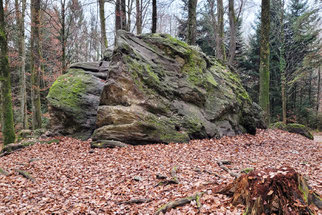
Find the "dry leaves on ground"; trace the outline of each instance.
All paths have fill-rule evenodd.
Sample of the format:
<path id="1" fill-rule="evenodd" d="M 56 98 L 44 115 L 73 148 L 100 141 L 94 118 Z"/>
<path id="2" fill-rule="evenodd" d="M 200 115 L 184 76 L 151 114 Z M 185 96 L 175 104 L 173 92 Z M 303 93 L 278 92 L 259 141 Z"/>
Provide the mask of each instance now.
<path id="1" fill-rule="evenodd" d="M 0 214 L 81 214 L 152 214 L 161 206 L 170 201 L 191 195 L 198 191 L 206 191 L 201 200 L 202 207 L 198 210 L 197 203 L 193 201 L 185 206 L 170 210 L 167 214 L 199 214 L 242 214 L 243 207 L 231 207 L 226 196 L 214 193 L 215 187 L 221 184 L 230 182 L 235 178 L 218 166 L 217 161 L 230 161 L 225 166 L 235 173 L 239 173 L 243 169 L 252 167 L 257 169 L 270 167 L 275 168 L 286 165 L 294 168 L 308 178 L 308 182 L 320 195 L 322 190 L 321 162 L 321 145 L 298 135 L 278 130 L 258 130 L 258 134 L 254 136 L 247 134 L 219 139 L 194 140 L 187 144 L 161 144 L 134 146 L 124 148 L 104 149 L 91 150 L 89 141 L 85 142 L 62 136 L 60 144 L 36 144 L 32 146 L 0 158 L 0 167 L 9 172 L 9 176 L 0 175 Z M 176 166 L 176 176 L 179 183 L 159 184 L 161 175 L 171 179 L 171 171 Z M 16 171 L 18 169 L 26 171 L 35 178 L 34 182 L 23 177 Z M 143 200 L 135 202 L 130 200 Z"/>

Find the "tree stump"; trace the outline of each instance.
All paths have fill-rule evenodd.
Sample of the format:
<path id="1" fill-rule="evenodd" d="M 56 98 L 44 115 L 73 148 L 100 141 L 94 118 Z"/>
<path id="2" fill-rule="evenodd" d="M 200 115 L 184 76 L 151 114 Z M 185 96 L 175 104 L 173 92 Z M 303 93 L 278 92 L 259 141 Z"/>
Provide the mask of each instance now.
<path id="1" fill-rule="evenodd" d="M 243 204 L 246 206 L 244 214 L 258 215 L 267 214 L 284 214 L 288 215 L 303 214 L 315 214 L 316 208 L 321 209 L 322 206 L 321 197 L 310 188 L 303 176 L 299 174 L 293 169 L 289 167 L 283 167 L 279 169 L 269 169 L 253 171 L 247 174 L 243 174 L 232 182 L 219 191 L 220 193 L 232 196 L 231 203 L 234 205 Z"/>

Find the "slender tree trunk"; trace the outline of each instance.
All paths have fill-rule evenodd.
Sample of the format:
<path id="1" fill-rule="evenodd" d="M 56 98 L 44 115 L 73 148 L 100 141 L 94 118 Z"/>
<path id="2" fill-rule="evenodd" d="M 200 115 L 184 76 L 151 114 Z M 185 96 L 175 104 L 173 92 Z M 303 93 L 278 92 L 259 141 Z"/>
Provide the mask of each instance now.
<path id="1" fill-rule="evenodd" d="M 156 33 L 157 29 L 157 2 L 156 0 L 152 0 L 152 31 L 151 29 L 152 33 Z"/>
<path id="2" fill-rule="evenodd" d="M 115 7 L 115 28 L 117 33 L 117 30 L 120 30 L 122 25 L 121 22 L 121 0 L 116 0 Z"/>
<path id="3" fill-rule="evenodd" d="M 189 0 L 188 3 L 188 31 L 187 40 L 188 44 L 193 45 L 197 44 L 196 43 L 196 14 L 197 4 L 197 0 Z"/>
<path id="4" fill-rule="evenodd" d="M 126 15 L 126 0 L 121 0 L 121 29 L 126 30 L 127 30 L 127 26 Z"/>
<path id="5" fill-rule="evenodd" d="M 285 71 L 286 65 L 285 56 L 285 43 L 284 24 L 284 0 L 282 0 L 280 1 L 281 7 L 281 19 L 280 24 L 281 22 L 280 37 L 280 57 L 279 61 L 280 65 L 281 81 L 282 107 L 282 120 L 285 125 L 287 123 L 287 119 L 286 98 L 286 78 Z"/>
<path id="6" fill-rule="evenodd" d="M 61 40 L 62 56 L 61 55 L 62 61 L 62 72 L 63 74 L 66 73 L 67 68 L 66 61 L 66 28 L 66 14 L 65 10 L 66 0 L 61 0 L 61 30 L 60 37 L 61 35 Z"/>
<path id="7" fill-rule="evenodd" d="M 4 144 L 13 143 L 15 140 L 14 122 L 13 115 L 13 110 L 11 90 L 11 86 L 10 73 L 8 55 L 8 47 L 7 38 L 5 30 L 4 10 L 3 5 L 3 0 L 0 0 L 0 76 L 0 81 L 2 82 L 1 86 L 2 114 L 3 119 L 2 121 Z"/>
<path id="8" fill-rule="evenodd" d="M 133 8 L 133 4 L 134 0 L 128 0 L 128 5 L 127 10 L 128 8 L 127 13 L 127 20 L 126 29 L 127 31 L 131 31 L 131 17 Z"/>
<path id="9" fill-rule="evenodd" d="M 318 85 L 317 100 L 317 104 L 316 108 L 317 114 L 320 112 L 322 112 L 322 103 L 321 88 L 321 66 L 319 66 L 318 71 Z"/>
<path id="10" fill-rule="evenodd" d="M 234 61 L 236 50 L 236 21 L 234 5 L 234 0 L 229 0 L 229 17 L 230 31 L 230 35 L 229 52 L 229 57 L 228 64 L 232 66 Z"/>
<path id="11" fill-rule="evenodd" d="M 35 129 L 41 128 L 42 124 L 41 119 L 41 112 L 40 91 L 40 74 L 41 70 L 40 53 L 40 33 L 39 29 L 40 23 L 40 0 L 32 0 L 31 3 L 31 72 L 32 94 L 32 128 Z"/>
<path id="12" fill-rule="evenodd" d="M 261 30 L 260 53 L 260 70 L 259 68 L 260 82 L 259 103 L 266 115 L 266 121 L 268 125 L 270 121 L 269 95 L 270 76 L 269 71 L 269 59 L 270 53 L 269 44 L 270 22 L 270 0 L 262 0 L 261 11 Z"/>
<path id="13" fill-rule="evenodd" d="M 226 61 L 225 49 L 224 40 L 224 13 L 223 0 L 217 0 L 217 12 L 218 20 L 217 35 L 216 52 L 217 58 L 223 61 Z"/>
<path id="14" fill-rule="evenodd" d="M 21 120 L 22 126 L 25 130 L 28 126 L 27 107 L 26 85 L 25 60 L 26 56 L 25 39 L 25 28 L 24 24 L 26 5 L 26 0 L 22 0 L 22 9 L 20 12 L 19 1 L 15 0 L 16 20 L 18 27 L 18 47 L 19 57 L 21 61 L 21 65 L 19 65 L 20 74 L 21 92 L 20 90 L 21 97 L 20 101 L 21 107 L 20 111 L 21 115 Z"/>
<path id="15" fill-rule="evenodd" d="M 105 51 L 108 47 L 108 43 L 106 33 L 105 17 L 104 6 L 104 0 L 99 0 L 99 9 L 100 17 L 101 33 L 101 48 L 102 54 L 103 56 Z"/>
<path id="16" fill-rule="evenodd" d="M 140 0 L 136 0 L 136 25 L 137 35 L 143 34 L 142 33 L 142 8 L 140 2 L 141 4 Z"/>

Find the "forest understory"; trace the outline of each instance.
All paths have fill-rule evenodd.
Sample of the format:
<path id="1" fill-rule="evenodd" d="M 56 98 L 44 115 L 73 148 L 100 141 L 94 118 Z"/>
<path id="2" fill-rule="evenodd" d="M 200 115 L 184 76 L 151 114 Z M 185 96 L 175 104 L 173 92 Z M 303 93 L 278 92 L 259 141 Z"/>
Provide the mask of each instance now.
<path id="1" fill-rule="evenodd" d="M 226 137 L 219 139 L 192 140 L 189 144 L 179 143 L 130 146 L 125 148 L 103 149 L 90 149 L 90 141 L 84 142 L 66 137 L 55 137 L 60 139 L 60 143 L 44 144 L 36 144 L 0 158 L 0 167 L 9 174 L 0 174 L 0 214 L 153 214 L 163 205 L 174 200 L 194 195 L 198 192 L 205 192 L 198 202 L 194 200 L 182 206 L 169 210 L 166 214 L 242 214 L 244 206 L 231 206 L 229 197 L 216 193 L 218 186 L 234 181 L 233 175 L 252 168 L 256 169 L 277 168 L 284 166 L 290 166 L 308 179 L 308 183 L 317 193 L 322 194 L 321 155 L 321 143 L 315 142 L 299 135 L 277 130 L 258 130 L 256 136 L 246 134 L 233 137 Z M 223 165 L 229 170 L 224 170 Z"/>

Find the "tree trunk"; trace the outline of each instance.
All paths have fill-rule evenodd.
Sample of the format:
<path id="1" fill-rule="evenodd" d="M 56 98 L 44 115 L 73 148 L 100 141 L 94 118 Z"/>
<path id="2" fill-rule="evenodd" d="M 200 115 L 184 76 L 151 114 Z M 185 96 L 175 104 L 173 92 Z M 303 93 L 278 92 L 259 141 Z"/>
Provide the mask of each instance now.
<path id="1" fill-rule="evenodd" d="M 61 0 L 61 32 L 60 34 L 61 38 L 62 54 L 61 59 L 62 57 L 62 72 L 63 74 L 66 73 L 67 68 L 66 63 L 66 35 L 65 31 L 66 25 L 66 14 L 65 10 L 66 0 Z"/>
<path id="2" fill-rule="evenodd" d="M 40 33 L 39 29 L 40 23 L 39 15 L 40 11 L 40 0 L 32 0 L 31 3 L 31 72 L 32 94 L 32 128 L 35 129 L 41 128 L 42 123 L 41 120 L 41 112 L 40 91 L 40 74 L 41 70 L 40 53 Z"/>
<path id="3" fill-rule="evenodd" d="M 156 0 L 152 0 L 152 33 L 156 33 L 157 27 L 157 2 Z"/>
<path id="4" fill-rule="evenodd" d="M 229 0 L 229 16 L 230 32 L 230 36 L 229 53 L 229 59 L 228 64 L 232 66 L 234 61 L 236 50 L 236 21 L 234 5 L 234 0 Z"/>
<path id="5" fill-rule="evenodd" d="M 8 55 L 8 47 L 7 38 L 5 30 L 5 24 L 4 15 L 3 0 L 0 0 L 0 51 L 0 81 L 2 82 L 1 89 L 2 111 L 3 117 L 2 124 L 4 143 L 5 144 L 13 143 L 15 140 L 14 122 L 13 115 L 13 109 L 11 91 L 11 86 L 10 73 Z"/>
<path id="6" fill-rule="evenodd" d="M 126 15 L 126 0 L 121 0 L 121 29 L 126 30 L 127 30 L 127 26 Z"/>
<path id="7" fill-rule="evenodd" d="M 101 33 L 101 48 L 102 54 L 103 56 L 105 51 L 108 47 L 108 43 L 106 33 L 105 17 L 104 6 L 104 0 L 99 0 L 99 7 L 100 17 Z"/>
<path id="8" fill-rule="evenodd" d="M 280 65 L 281 81 L 282 107 L 282 120 L 285 125 L 287 121 L 287 117 L 286 112 L 287 114 L 286 105 L 286 78 L 285 71 L 286 65 L 285 56 L 285 45 L 284 26 L 284 0 L 282 0 L 280 1 L 281 11 L 281 19 L 280 24 L 281 22 L 280 37 L 280 57 L 279 61 Z"/>
<path id="9" fill-rule="evenodd" d="M 21 96 L 20 100 L 21 108 L 20 107 L 21 119 L 22 126 L 25 130 L 28 126 L 27 107 L 26 85 L 25 60 L 26 56 L 25 37 L 25 28 L 24 24 L 26 5 L 26 0 L 22 0 L 22 9 L 20 12 L 19 1 L 15 0 L 16 20 L 18 27 L 18 49 L 19 57 L 21 61 L 21 64 L 19 65 L 20 75 L 21 90 L 20 92 Z"/>
<path id="10" fill-rule="evenodd" d="M 321 66 L 319 66 L 318 71 L 318 85 L 317 100 L 317 105 L 316 107 L 317 113 L 322 112 L 322 103 L 321 88 Z"/>
<path id="11" fill-rule="evenodd" d="M 140 0 L 136 0 L 136 23 L 137 35 L 142 34 L 142 6 L 141 8 Z"/>
<path id="12" fill-rule="evenodd" d="M 131 17 L 133 8 L 133 4 L 134 0 L 128 0 L 127 15 L 127 20 L 126 29 L 127 31 L 131 31 Z"/>
<path id="13" fill-rule="evenodd" d="M 218 22 L 217 30 L 217 34 L 216 53 L 216 57 L 221 60 L 224 61 L 226 60 L 225 52 L 224 39 L 224 13 L 223 0 L 217 0 L 217 24 Z"/>
<path id="14" fill-rule="evenodd" d="M 121 29 L 121 0 L 116 0 L 115 7 L 115 28 L 116 32 Z"/>
<path id="15" fill-rule="evenodd" d="M 197 0 L 189 0 L 188 5 L 188 31 L 187 40 L 188 44 L 193 45 L 197 44 L 196 43 L 196 16 Z"/>
<path id="16" fill-rule="evenodd" d="M 269 95 L 270 76 L 269 71 L 269 59 L 270 53 L 269 44 L 270 22 L 270 0 L 262 0 L 261 13 L 261 30 L 260 53 L 260 70 L 259 68 L 260 82 L 259 103 L 262 108 L 264 110 L 266 117 L 266 121 L 268 125 L 270 121 Z"/>

